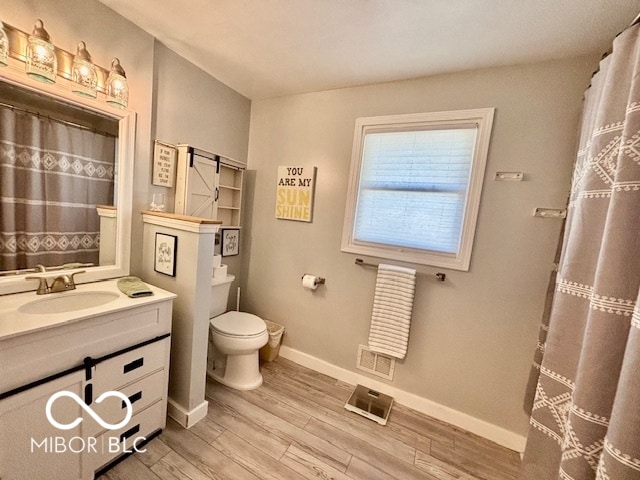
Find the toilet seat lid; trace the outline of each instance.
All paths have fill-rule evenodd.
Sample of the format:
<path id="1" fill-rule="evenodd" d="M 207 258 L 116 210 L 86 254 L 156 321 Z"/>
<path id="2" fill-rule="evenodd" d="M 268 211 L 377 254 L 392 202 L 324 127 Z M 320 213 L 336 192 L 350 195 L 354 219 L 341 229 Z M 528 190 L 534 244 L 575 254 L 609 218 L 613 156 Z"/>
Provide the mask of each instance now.
<path id="1" fill-rule="evenodd" d="M 211 319 L 210 324 L 216 330 L 227 335 L 244 336 L 250 336 L 260 334 L 266 330 L 266 323 L 259 317 L 250 313 L 231 311 Z"/>

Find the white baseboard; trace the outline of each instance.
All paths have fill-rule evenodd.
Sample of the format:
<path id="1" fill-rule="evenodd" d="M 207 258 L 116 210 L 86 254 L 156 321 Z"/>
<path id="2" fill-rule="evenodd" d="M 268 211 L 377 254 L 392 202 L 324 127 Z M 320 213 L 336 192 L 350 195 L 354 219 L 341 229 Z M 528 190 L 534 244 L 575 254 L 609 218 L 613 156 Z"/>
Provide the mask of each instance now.
<path id="1" fill-rule="evenodd" d="M 173 419 L 186 429 L 190 428 L 205 417 L 208 412 L 208 403 L 206 400 L 192 410 L 188 411 L 170 398 L 168 398 L 167 411 L 167 415 Z"/>
<path id="2" fill-rule="evenodd" d="M 282 345 L 279 352 L 281 356 L 296 363 L 324 374 L 353 385 L 360 384 L 394 397 L 394 401 L 424 414 L 468 431 L 505 447 L 523 453 L 526 442 L 526 437 L 472 416 L 443 405 L 360 374 L 337 366 L 292 348 Z"/>

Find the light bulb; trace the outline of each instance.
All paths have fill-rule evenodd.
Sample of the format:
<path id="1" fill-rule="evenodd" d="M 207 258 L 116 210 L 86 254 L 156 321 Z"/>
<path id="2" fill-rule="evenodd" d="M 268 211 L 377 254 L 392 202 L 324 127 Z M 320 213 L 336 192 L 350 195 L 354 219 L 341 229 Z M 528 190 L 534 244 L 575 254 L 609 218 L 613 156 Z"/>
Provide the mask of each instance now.
<path id="1" fill-rule="evenodd" d="M 5 66 L 8 64 L 9 48 L 9 44 L 8 37 L 4 28 L 4 25 L 0 21 L 0 66 Z"/>
<path id="2" fill-rule="evenodd" d="M 112 59 L 111 69 L 106 84 L 106 102 L 120 108 L 126 108 L 128 104 L 128 96 L 129 94 L 125 71 L 122 67 L 118 58 Z"/>
<path id="3" fill-rule="evenodd" d="M 97 85 L 98 81 L 97 70 L 91 59 L 89 52 L 87 51 L 85 42 L 82 41 L 78 43 L 77 52 L 74 58 L 72 69 L 72 91 L 79 95 L 92 98 L 96 98 L 97 94 Z"/>
<path id="4" fill-rule="evenodd" d="M 28 39 L 25 68 L 28 75 L 36 80 L 48 83 L 54 83 L 56 79 L 57 69 L 57 59 L 54 46 L 50 42 L 50 38 L 48 32 L 44 28 L 42 20 L 38 19 L 35 23 L 33 32 Z"/>

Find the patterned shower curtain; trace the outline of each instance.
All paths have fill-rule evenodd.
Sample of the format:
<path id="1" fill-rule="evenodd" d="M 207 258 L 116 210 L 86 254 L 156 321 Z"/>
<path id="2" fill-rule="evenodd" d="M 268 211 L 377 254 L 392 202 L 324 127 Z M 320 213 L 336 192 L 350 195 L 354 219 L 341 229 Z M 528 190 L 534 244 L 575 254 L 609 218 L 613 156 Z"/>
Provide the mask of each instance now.
<path id="1" fill-rule="evenodd" d="M 521 480 L 623 480 L 640 479 L 640 307 L 638 303 L 640 282 L 640 25 L 635 24 L 617 37 L 610 55 L 604 59 L 585 96 L 582 131 L 574 174 L 564 241 L 546 338 L 542 336 L 541 349 L 543 353 L 532 411 L 530 432 L 523 462 Z"/>
<path id="2" fill-rule="evenodd" d="M 0 106 L 0 270 L 15 270 L 32 268 L 37 265 L 54 266 L 77 262 L 98 264 L 100 228 L 96 205 L 113 205 L 115 144 L 115 138 L 5 106 Z"/>

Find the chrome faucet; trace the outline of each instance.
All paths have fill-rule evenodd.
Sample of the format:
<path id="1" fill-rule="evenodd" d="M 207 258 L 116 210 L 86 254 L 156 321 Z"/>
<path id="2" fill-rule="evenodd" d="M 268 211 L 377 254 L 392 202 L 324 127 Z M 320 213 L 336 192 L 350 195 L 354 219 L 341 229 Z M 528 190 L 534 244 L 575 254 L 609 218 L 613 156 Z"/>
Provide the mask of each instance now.
<path id="1" fill-rule="evenodd" d="M 73 290 L 76 288 L 74 276 L 78 274 L 85 273 L 85 270 L 72 273 L 71 275 L 66 274 L 55 276 L 50 286 L 46 276 L 29 276 L 25 278 L 28 280 L 39 280 L 39 285 L 36 291 L 36 295 L 44 295 L 44 294 L 61 292 Z"/>

